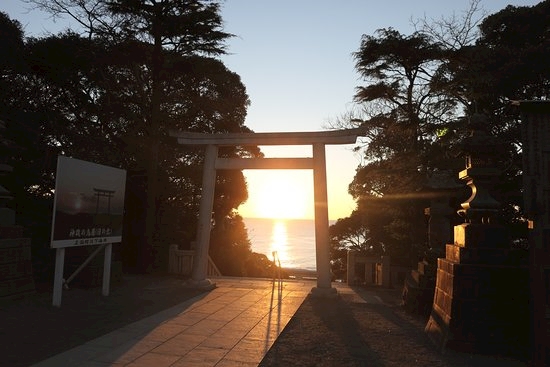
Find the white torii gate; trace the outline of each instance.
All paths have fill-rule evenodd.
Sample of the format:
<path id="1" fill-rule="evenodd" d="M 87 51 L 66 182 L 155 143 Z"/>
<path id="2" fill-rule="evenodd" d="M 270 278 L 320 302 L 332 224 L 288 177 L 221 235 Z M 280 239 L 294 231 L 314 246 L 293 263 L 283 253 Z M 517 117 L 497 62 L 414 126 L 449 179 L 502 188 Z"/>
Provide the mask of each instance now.
<path id="1" fill-rule="evenodd" d="M 304 132 L 250 133 L 238 133 L 212 134 L 176 131 L 171 131 L 170 135 L 177 138 L 180 145 L 206 145 L 206 152 L 203 171 L 201 199 L 200 203 L 196 253 L 194 257 L 192 276 L 190 284 L 196 287 L 210 288 L 216 285 L 207 278 L 208 253 L 210 238 L 211 222 L 216 176 L 216 170 L 227 169 L 313 169 L 315 232 L 317 279 L 317 287 L 313 287 L 311 291 L 312 295 L 324 297 L 336 296 L 336 289 L 331 286 L 328 207 L 326 173 L 325 144 L 353 144 L 362 133 L 362 129 L 357 129 Z M 313 158 L 218 158 L 218 146 L 261 146 L 264 145 L 312 145 Z"/>

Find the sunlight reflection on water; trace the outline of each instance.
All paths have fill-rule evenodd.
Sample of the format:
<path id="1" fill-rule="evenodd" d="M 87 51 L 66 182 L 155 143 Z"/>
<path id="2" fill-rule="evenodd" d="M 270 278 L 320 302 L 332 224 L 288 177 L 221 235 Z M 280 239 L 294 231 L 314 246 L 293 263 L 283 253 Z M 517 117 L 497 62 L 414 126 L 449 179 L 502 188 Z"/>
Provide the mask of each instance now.
<path id="1" fill-rule="evenodd" d="M 288 261 L 288 252 L 287 250 L 288 240 L 286 222 L 278 220 L 273 222 L 273 225 L 271 237 L 271 252 L 277 252 L 280 261 L 285 265 Z"/>
<path id="2" fill-rule="evenodd" d="M 255 252 L 264 254 L 271 260 L 273 260 L 273 251 L 277 251 L 283 267 L 287 267 L 314 270 L 316 269 L 315 256 L 315 246 L 314 221 L 306 219 L 277 219 L 255 218 L 244 218 L 251 243 L 251 249 Z"/>

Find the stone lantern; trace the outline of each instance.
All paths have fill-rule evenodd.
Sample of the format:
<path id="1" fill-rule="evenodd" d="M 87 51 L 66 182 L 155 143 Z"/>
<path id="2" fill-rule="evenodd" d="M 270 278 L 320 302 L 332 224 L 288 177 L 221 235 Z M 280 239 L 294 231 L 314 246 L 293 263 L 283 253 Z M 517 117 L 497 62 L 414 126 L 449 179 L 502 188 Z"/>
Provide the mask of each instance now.
<path id="1" fill-rule="evenodd" d="M 525 355 L 529 338 L 529 275 L 525 260 L 525 251 L 512 248 L 506 228 L 494 219 L 500 205 L 489 193 L 501 172 L 498 167 L 505 152 L 505 146 L 489 134 L 485 118 L 474 114 L 469 125 L 470 134 L 461 145 L 467 167 L 458 176 L 473 190 L 470 198 L 461 204 L 462 209 L 458 211 L 465 219 L 465 223 L 454 226 L 454 243 L 446 245 L 445 258 L 438 258 L 436 284 L 431 313 L 425 330 L 438 347 L 473 352 L 519 355 Z"/>
<path id="2" fill-rule="evenodd" d="M 459 173 L 459 179 L 463 180 L 471 188 L 472 192 L 471 196 L 465 202 L 461 204 L 462 209 L 457 212 L 462 216 L 466 218 L 466 222 L 489 224 L 491 219 L 498 211 L 500 207 L 500 203 L 492 197 L 489 191 L 490 187 L 495 183 L 495 179 L 502 173 L 498 167 L 500 159 L 505 153 L 504 144 L 489 133 L 487 123 L 485 116 L 476 114 L 472 117 L 468 126 L 470 133 L 462 142 L 460 146 L 465 159 L 465 169 Z"/>

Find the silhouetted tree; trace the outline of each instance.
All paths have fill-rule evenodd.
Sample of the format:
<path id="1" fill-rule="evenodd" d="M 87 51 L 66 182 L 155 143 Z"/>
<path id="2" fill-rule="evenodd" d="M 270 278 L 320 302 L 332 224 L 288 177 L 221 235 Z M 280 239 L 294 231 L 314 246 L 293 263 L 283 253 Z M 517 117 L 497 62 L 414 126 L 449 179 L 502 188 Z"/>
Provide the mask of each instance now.
<path id="1" fill-rule="evenodd" d="M 502 156 L 504 173 L 493 194 L 503 205 L 502 216 L 509 224 L 521 218 L 521 147 L 518 118 L 507 108 L 509 99 L 536 99 L 548 97 L 548 81 L 550 71 L 542 61 L 547 58 L 548 49 L 549 1 L 544 1 L 533 7 L 509 7 L 483 19 L 475 19 L 480 10 L 478 1 L 473 0 L 463 18 L 440 19 L 430 24 L 426 22 L 412 35 L 405 36 L 390 28 L 377 31 L 375 36 L 364 35 L 359 50 L 356 54 L 357 69 L 367 85 L 358 88 L 355 97 L 359 107 L 361 120 L 357 120 L 365 130 L 367 135 L 363 149 L 365 164 L 359 167 L 349 190 L 358 203 L 358 208 L 352 215 L 362 218 L 361 222 L 369 236 L 384 244 L 390 254 L 407 255 L 406 246 L 420 245 L 425 235 L 421 208 L 428 202 L 422 202 L 419 192 L 428 174 L 434 170 L 450 168 L 457 172 L 464 167 L 462 161 L 454 158 L 459 143 L 465 132 L 466 117 L 477 111 L 485 113 L 489 118 L 492 133 L 508 145 L 508 155 Z M 377 236 L 370 232 L 373 228 L 382 229 Z M 350 236 L 354 234 L 355 229 L 349 229 Z M 374 210 L 381 218 L 371 215 Z"/>
<path id="2" fill-rule="evenodd" d="M 376 201 L 378 220 L 374 215 L 368 215 L 369 221 L 375 220 L 377 226 L 387 232 L 383 244 L 393 258 L 414 257 L 413 246 L 419 247 L 425 239 L 422 233 L 423 224 L 422 209 L 424 204 L 416 195 L 424 184 L 427 174 L 445 164 L 445 154 L 433 154 L 441 147 L 437 144 L 439 131 L 448 128 L 449 122 L 446 117 L 456 109 L 456 103 L 432 88 L 429 81 L 442 61 L 444 50 L 427 36 L 421 33 L 405 36 L 391 28 L 378 30 L 375 36 L 364 35 L 358 52 L 354 54 L 357 61 L 356 68 L 366 85 L 358 88 L 354 100 L 364 108 L 365 117 L 361 123 L 367 137 L 364 152 L 365 164 L 359 167 L 353 181 L 350 185 L 349 192 L 357 201 L 372 204 Z M 363 220 L 363 225 L 371 230 L 375 224 L 365 221 L 365 213 L 357 213 Z M 368 205 L 362 205 L 362 210 L 371 211 Z"/>
<path id="3" fill-rule="evenodd" d="M 200 149 L 180 146 L 167 133 L 171 129 L 211 132 L 226 132 L 251 131 L 244 126 L 248 97 L 238 75 L 229 71 L 219 60 L 207 56 L 223 53 L 223 41 L 228 35 L 221 31 L 217 3 L 193 1 L 130 2 L 84 1 L 53 1 L 41 3 L 57 14 L 89 15 L 85 37 L 71 32 L 39 39 L 30 39 L 25 46 L 25 70 L 9 76 L 7 83 L 15 104 L 36 122 L 36 147 L 42 149 L 42 166 L 34 170 L 39 177 L 29 180 L 25 187 L 51 199 L 57 153 L 127 169 L 139 201 L 154 187 L 158 188 L 154 204 L 158 207 L 152 213 L 150 203 L 136 207 L 146 211 L 156 219 L 154 240 L 166 247 L 171 242 L 189 242 L 194 236 L 200 192 L 203 153 Z M 219 173 L 216 194 L 216 216 L 229 215 L 246 197 L 246 185 L 241 171 Z M 221 154 L 227 156 L 254 156 L 260 154 L 256 147 L 224 149 Z M 144 252 L 152 254 L 152 245 L 149 241 Z M 141 231 L 144 226 L 137 220 L 133 226 Z M 165 261 L 163 253 L 157 253 L 156 260 Z M 160 33 L 161 47 L 153 42 Z M 33 143 L 25 142 L 25 146 L 33 147 Z M 154 155 L 150 149 L 156 144 Z M 157 245 L 156 251 L 165 251 Z"/>

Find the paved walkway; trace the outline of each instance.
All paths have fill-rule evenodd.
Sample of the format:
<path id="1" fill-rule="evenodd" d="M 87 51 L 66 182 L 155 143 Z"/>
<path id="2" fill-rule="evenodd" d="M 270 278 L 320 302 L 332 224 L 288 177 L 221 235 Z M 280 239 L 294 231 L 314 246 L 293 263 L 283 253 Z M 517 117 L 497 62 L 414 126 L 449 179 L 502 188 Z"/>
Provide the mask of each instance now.
<path id="1" fill-rule="evenodd" d="M 81 367 L 129 366 L 157 367 L 200 366 L 257 366 L 316 283 L 308 280 L 285 280 L 280 282 L 268 280 L 241 278 L 215 278 L 217 288 L 164 311 L 136 322 L 34 365 L 36 367 L 76 366 Z M 354 297 L 354 292 L 345 285 L 338 285 L 339 293 Z M 371 295 L 360 295 L 363 302 L 367 296 L 368 302 L 381 303 L 380 299 Z"/>

